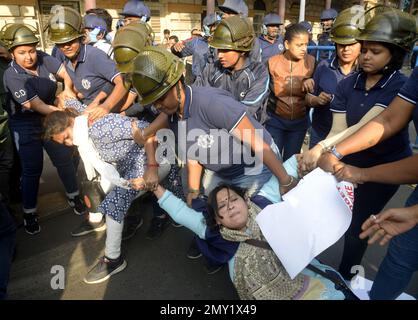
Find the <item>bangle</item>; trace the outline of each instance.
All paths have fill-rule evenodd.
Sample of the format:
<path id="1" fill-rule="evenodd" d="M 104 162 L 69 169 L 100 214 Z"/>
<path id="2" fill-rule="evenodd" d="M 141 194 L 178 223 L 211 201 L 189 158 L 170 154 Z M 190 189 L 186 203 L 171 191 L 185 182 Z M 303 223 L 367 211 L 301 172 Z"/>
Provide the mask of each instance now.
<path id="1" fill-rule="evenodd" d="M 157 167 L 158 169 L 159 165 L 160 164 L 156 163 L 154 164 L 147 164 L 148 167 Z"/>
<path id="2" fill-rule="evenodd" d="M 335 145 L 331 148 L 330 153 L 333 155 L 339 160 L 341 160 L 344 156 L 341 154 L 336 150 L 336 146 Z"/>
<path id="3" fill-rule="evenodd" d="M 280 185 L 283 187 L 289 187 L 294 181 L 294 177 L 292 176 L 290 176 L 290 182 L 289 183 L 285 185 Z"/>
<path id="4" fill-rule="evenodd" d="M 200 193 L 200 190 L 199 189 L 195 189 L 189 188 L 188 191 L 188 193 Z"/>

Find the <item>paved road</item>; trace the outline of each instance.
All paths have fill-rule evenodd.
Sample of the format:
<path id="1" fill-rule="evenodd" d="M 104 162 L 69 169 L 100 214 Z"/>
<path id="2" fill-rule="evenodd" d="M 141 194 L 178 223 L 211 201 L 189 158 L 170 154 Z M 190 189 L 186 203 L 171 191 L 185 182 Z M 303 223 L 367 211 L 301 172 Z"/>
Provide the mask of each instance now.
<path id="1" fill-rule="evenodd" d="M 12 269 L 9 291 L 9 299 L 187 299 L 237 299 L 236 293 L 230 281 L 226 268 L 214 275 L 207 275 L 201 259 L 193 261 L 186 258 L 185 253 L 192 237 L 192 233 L 184 228 L 175 228 L 171 226 L 166 230 L 162 237 L 156 240 L 149 240 L 144 237 L 151 215 L 151 208 L 149 204 L 142 208 L 145 220 L 144 225 L 138 230 L 137 235 L 122 246 L 128 263 L 127 269 L 103 284 L 93 285 L 84 284 L 82 280 L 86 273 L 103 253 L 105 233 L 76 238 L 70 237 L 70 231 L 82 221 L 66 205 L 62 194 L 63 190 L 49 162 L 47 161 L 41 187 L 40 211 L 43 217 L 41 233 L 35 236 L 28 236 L 21 227 L 18 231 L 17 239 L 18 247 L 17 256 Z M 366 277 L 373 280 L 387 248 L 374 245 L 369 247 L 363 260 L 363 265 L 366 271 Z M 337 268 L 340 258 L 343 242 L 341 240 L 319 256 L 325 262 Z M 66 274 L 65 289 L 51 289 L 51 268 L 57 265 L 63 266 Z M 412 189 L 408 186 L 402 186 L 398 192 L 390 202 L 387 207 L 401 207 Z M 411 294 L 418 295 L 418 274 L 416 274 L 407 291 Z"/>

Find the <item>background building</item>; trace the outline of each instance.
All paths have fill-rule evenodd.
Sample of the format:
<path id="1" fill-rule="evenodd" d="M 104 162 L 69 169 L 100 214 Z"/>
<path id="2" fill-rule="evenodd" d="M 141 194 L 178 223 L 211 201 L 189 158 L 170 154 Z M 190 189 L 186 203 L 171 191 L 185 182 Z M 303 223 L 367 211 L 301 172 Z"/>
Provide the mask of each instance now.
<path id="1" fill-rule="evenodd" d="M 51 47 L 42 31 L 49 17 L 51 6 L 60 5 L 72 7 L 78 10 L 83 14 L 86 7 L 94 6 L 107 9 L 114 19 L 114 26 L 126 0 L 88 0 L 84 1 L 76 0 L 21 0 L 17 1 L 9 0 L 0 0 L 0 28 L 7 23 L 22 22 L 33 26 L 41 36 L 40 47 L 45 48 Z M 415 5 L 415 0 L 372 0 L 368 1 L 358 0 L 341 0 L 337 1 L 325 0 L 248 0 L 249 15 L 253 20 L 256 33 L 260 32 L 262 20 L 265 14 L 271 11 L 279 12 L 280 3 L 283 5 L 286 24 L 292 22 L 298 22 L 300 13 L 300 5 L 305 3 L 305 19 L 313 24 L 314 39 L 316 39 L 316 34 L 320 32 L 319 17 L 322 10 L 326 7 L 331 6 L 339 11 L 354 4 L 363 3 L 368 6 L 378 3 L 386 3 L 396 7 L 403 6 L 407 8 Z M 144 2 L 150 7 L 152 14 L 151 25 L 155 32 L 157 43 L 161 39 L 163 30 L 168 29 L 180 39 L 190 38 L 190 31 L 194 28 L 200 28 L 202 19 L 206 14 L 208 5 L 222 4 L 223 0 L 218 1 L 214 0 L 205 1 L 199 0 L 155 0 Z"/>

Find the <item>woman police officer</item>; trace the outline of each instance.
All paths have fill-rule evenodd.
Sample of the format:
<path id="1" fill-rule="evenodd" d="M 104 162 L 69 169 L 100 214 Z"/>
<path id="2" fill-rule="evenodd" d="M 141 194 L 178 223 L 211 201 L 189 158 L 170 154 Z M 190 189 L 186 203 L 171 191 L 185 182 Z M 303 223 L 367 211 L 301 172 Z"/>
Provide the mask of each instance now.
<path id="1" fill-rule="evenodd" d="M 13 59 L 4 75 L 4 83 L 7 93 L 6 108 L 10 118 L 10 127 L 14 136 L 14 140 L 21 160 L 22 168 L 22 188 L 24 219 L 26 233 L 33 234 L 40 232 L 36 211 L 38 188 L 43 165 L 43 149 L 45 149 L 54 164 L 65 187 L 68 200 L 76 213 L 81 214 L 85 211 L 84 204 L 80 201 L 75 169 L 72 159 L 73 149 L 63 146 L 59 146 L 50 142 L 43 142 L 41 138 L 42 132 L 42 123 L 44 116 L 59 109 L 54 105 L 57 86 L 56 77 L 63 79 L 65 84 L 65 96 L 75 96 L 71 89 L 73 84 L 64 66 L 56 59 L 41 51 L 36 50 L 38 39 L 28 26 L 21 24 L 13 24 L 4 26 L 1 36 L 11 54 Z"/>

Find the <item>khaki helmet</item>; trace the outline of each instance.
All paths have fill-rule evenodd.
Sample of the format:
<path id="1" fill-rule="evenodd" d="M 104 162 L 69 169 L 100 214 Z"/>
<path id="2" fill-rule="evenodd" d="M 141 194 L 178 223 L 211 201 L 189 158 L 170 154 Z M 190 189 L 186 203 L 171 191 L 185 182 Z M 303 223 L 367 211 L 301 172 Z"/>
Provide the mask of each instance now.
<path id="1" fill-rule="evenodd" d="M 153 47 L 149 46 L 144 48 L 136 57 L 133 63 L 134 64 L 133 71 L 131 76 L 133 85 L 138 93 L 139 101 L 142 105 L 147 105 L 152 103 L 163 96 L 166 93 L 177 83 L 183 74 L 185 67 L 184 63 L 176 56 L 169 52 L 165 48 L 159 47 Z"/>
<path id="2" fill-rule="evenodd" d="M 357 38 L 358 41 L 372 41 L 393 44 L 407 52 L 411 51 L 417 38 L 417 25 L 415 17 L 398 9 L 382 6 L 378 6 L 373 8 L 372 8 L 365 13 L 365 27 Z"/>
<path id="3" fill-rule="evenodd" d="M 360 34 L 360 30 L 359 28 L 362 18 L 364 18 L 364 9 L 361 5 L 356 5 L 341 11 L 341 12 L 336 19 L 331 30 L 330 35 L 331 40 L 337 44 L 346 45 L 357 43 L 357 38 Z"/>
<path id="4" fill-rule="evenodd" d="M 121 28 L 116 32 L 112 45 L 113 47 L 114 59 L 116 62 L 118 70 L 124 73 L 132 72 L 133 60 L 145 46 L 151 46 L 153 42 L 154 36 L 153 30 L 148 24 L 141 22 L 133 22 L 128 25 Z"/>
<path id="5" fill-rule="evenodd" d="M 18 46 L 23 45 L 37 44 L 39 41 L 38 37 L 36 37 L 34 32 L 28 26 L 23 24 L 14 23 L 12 24 L 6 24 L 1 30 L 1 39 L 5 46 L 9 51 Z"/>
<path id="6" fill-rule="evenodd" d="M 216 28 L 212 38 L 209 42 L 210 46 L 217 49 L 222 49 L 239 51 L 243 51 L 247 52 L 252 50 L 253 45 L 255 37 L 253 26 L 250 19 L 237 16 L 231 16 L 226 19 L 222 20 Z"/>
<path id="7" fill-rule="evenodd" d="M 48 23 L 49 37 L 51 41 L 57 44 L 61 44 L 69 42 L 73 40 L 84 36 L 82 22 L 82 18 L 79 12 L 72 8 L 60 6 L 57 6 L 55 10 L 51 9 L 53 13 Z"/>

